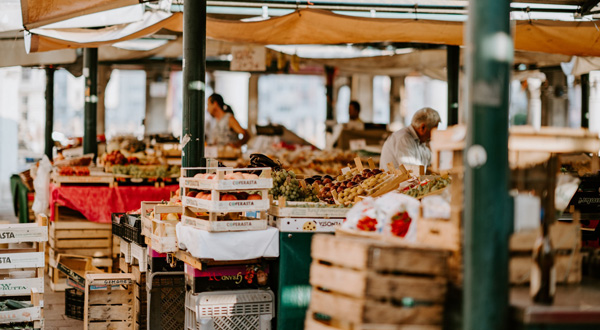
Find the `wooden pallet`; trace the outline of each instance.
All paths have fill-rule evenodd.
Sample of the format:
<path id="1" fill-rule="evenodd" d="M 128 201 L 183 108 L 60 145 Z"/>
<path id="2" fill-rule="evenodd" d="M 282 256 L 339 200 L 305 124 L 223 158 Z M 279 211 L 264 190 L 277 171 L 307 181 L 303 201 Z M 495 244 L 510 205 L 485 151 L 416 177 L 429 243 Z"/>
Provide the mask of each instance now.
<path id="1" fill-rule="evenodd" d="M 363 325 L 378 324 L 432 326 L 438 327 L 442 324 L 443 304 L 445 300 L 447 282 L 447 269 L 446 262 L 449 252 L 436 249 L 414 248 L 371 239 L 342 236 L 315 235 L 312 244 L 312 257 L 314 261 L 311 267 L 310 282 L 313 288 L 306 324 L 316 330 L 321 323 L 314 319 L 314 314 L 325 315 L 336 321 L 323 326 L 325 330 L 327 325 L 332 329 L 366 329 Z M 404 301 L 410 296 L 411 301 Z M 403 306 L 397 302 L 404 302 Z M 346 324 L 343 328 L 339 324 Z"/>
<path id="2" fill-rule="evenodd" d="M 94 330 L 107 329 L 122 330 L 134 328 L 133 315 L 134 308 L 133 293 L 133 286 L 134 280 L 132 274 L 87 274 L 84 294 L 84 330 Z"/>

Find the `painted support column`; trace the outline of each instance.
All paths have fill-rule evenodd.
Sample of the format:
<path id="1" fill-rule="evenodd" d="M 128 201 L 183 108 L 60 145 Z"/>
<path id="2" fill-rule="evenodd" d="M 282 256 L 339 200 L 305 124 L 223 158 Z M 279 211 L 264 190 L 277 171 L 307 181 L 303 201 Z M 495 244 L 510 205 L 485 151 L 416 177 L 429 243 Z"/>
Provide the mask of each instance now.
<path id="1" fill-rule="evenodd" d="M 447 125 L 450 126 L 458 124 L 459 120 L 458 108 L 459 104 L 459 85 L 460 63 L 460 46 L 447 46 L 447 86 L 448 90 L 447 113 L 448 122 Z"/>
<path id="2" fill-rule="evenodd" d="M 259 93 L 258 84 L 260 76 L 257 74 L 251 74 L 249 79 L 248 108 L 248 130 L 254 134 L 255 134 L 255 125 L 257 124 L 258 120 L 259 102 L 258 97 Z"/>
<path id="3" fill-rule="evenodd" d="M 97 140 L 97 108 L 98 98 L 97 94 L 98 74 L 98 48 L 85 48 L 83 54 L 83 74 L 85 78 L 85 95 L 84 118 L 83 154 L 94 154 L 94 160 L 97 156 L 98 149 Z"/>
<path id="4" fill-rule="evenodd" d="M 510 29 L 510 0 L 478 0 L 469 3 L 469 16 L 466 31 L 466 60 L 468 80 L 467 95 L 468 124 L 465 157 L 464 241 L 464 287 L 463 330 L 507 330 L 509 316 L 508 311 L 509 298 L 508 267 L 509 256 L 508 241 L 513 226 L 512 207 L 508 194 L 509 182 L 508 149 L 509 79 L 514 53 Z"/>
<path id="5" fill-rule="evenodd" d="M 184 0 L 183 38 L 183 90 L 182 143 L 183 147 L 182 162 L 182 167 L 195 167 L 204 166 L 206 162 L 204 155 L 205 131 L 205 111 L 206 55 L 206 0 Z"/>
<path id="6" fill-rule="evenodd" d="M 590 127 L 589 126 L 590 92 L 590 86 L 589 73 L 581 75 L 581 90 L 582 94 L 581 105 L 581 127 L 586 128 Z"/>
<path id="7" fill-rule="evenodd" d="M 45 126 L 45 154 L 51 161 L 53 158 L 53 152 L 54 142 L 52 138 L 53 127 L 54 119 L 54 74 L 56 69 L 52 66 L 50 66 L 45 68 L 46 74 L 46 83 L 45 98 L 46 104 L 45 111 L 46 109 Z"/>

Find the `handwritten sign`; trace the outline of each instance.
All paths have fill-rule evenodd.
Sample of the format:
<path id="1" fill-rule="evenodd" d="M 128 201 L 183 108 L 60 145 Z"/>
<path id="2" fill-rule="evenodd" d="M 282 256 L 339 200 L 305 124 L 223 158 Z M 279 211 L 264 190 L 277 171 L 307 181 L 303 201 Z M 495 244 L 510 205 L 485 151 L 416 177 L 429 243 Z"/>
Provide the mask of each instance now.
<path id="1" fill-rule="evenodd" d="M 232 46 L 232 55 L 233 57 L 230 66 L 231 71 L 266 71 L 266 48 L 259 46 Z"/>

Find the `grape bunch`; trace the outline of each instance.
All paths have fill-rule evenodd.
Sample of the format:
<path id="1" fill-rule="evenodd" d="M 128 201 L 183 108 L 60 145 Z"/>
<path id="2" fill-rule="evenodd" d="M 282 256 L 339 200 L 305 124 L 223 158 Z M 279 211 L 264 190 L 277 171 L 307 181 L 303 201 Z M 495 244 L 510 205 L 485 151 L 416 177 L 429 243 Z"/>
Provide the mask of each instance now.
<path id="1" fill-rule="evenodd" d="M 311 186 L 303 187 L 293 171 L 288 171 L 284 169 L 277 171 L 272 172 L 272 175 L 274 187 L 269 192 L 275 200 L 282 196 L 286 198 L 287 201 L 293 201 L 318 202 L 317 193 Z"/>

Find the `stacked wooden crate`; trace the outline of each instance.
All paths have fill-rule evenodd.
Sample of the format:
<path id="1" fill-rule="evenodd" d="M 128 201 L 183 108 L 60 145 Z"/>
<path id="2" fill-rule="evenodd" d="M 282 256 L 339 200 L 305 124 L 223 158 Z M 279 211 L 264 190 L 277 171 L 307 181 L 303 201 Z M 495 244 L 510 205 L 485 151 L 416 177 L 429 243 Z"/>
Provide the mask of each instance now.
<path id="1" fill-rule="evenodd" d="M 142 272 L 138 266 L 132 266 L 132 272 L 134 279 L 133 289 L 134 297 L 134 325 L 136 330 L 147 330 L 147 299 L 146 280 L 146 276 L 147 272 Z"/>
<path id="2" fill-rule="evenodd" d="M 132 274 L 87 274 L 84 295 L 84 330 L 117 329 L 117 330 L 134 329 L 134 303 L 133 288 L 134 280 Z"/>
<path id="3" fill-rule="evenodd" d="M 93 266 L 103 269 L 110 272 L 113 265 L 112 254 L 113 256 L 113 242 L 111 228 L 111 224 L 95 223 L 77 216 L 67 215 L 68 210 L 63 217 L 59 212 L 55 213 L 55 220 L 49 224 L 49 273 L 51 280 L 51 286 L 54 291 L 64 291 L 65 287 L 62 275 L 56 270 L 56 263 L 58 254 L 65 254 L 92 257 Z"/>
<path id="4" fill-rule="evenodd" d="M 442 326 L 444 305 L 447 287 L 447 252 L 435 249 L 419 248 L 395 245 L 378 240 L 317 234 L 312 241 L 312 253 L 313 263 L 311 267 L 310 282 L 313 287 L 305 330 L 362 329 L 392 329 L 439 330 Z"/>
<path id="5" fill-rule="evenodd" d="M 18 297 L 14 300 L 23 300 L 22 296 L 29 296 L 32 307 L 4 311 L 0 311 L 0 324 L 23 323 L 33 323 L 33 328 L 41 328 L 43 324 L 43 314 L 42 310 L 44 286 L 45 244 L 48 238 L 47 228 L 44 224 L 45 217 L 41 217 L 41 223 L 21 224 L 0 224 L 0 243 L 2 247 L 0 251 L 0 291 L 1 301 L 6 302 L 8 298 Z"/>

